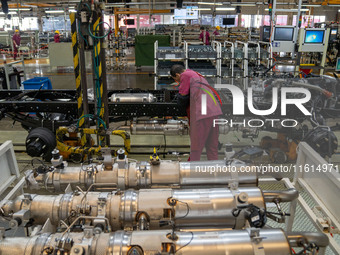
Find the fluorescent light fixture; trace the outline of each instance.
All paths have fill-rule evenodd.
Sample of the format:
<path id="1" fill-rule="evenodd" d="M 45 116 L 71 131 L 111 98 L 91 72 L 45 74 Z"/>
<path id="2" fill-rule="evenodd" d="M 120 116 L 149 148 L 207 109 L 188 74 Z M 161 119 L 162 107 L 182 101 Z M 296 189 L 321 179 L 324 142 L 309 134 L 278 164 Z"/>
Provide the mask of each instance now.
<path id="1" fill-rule="evenodd" d="M 45 10 L 45 13 L 64 13 L 64 10 Z"/>
<path id="2" fill-rule="evenodd" d="M 231 6 L 239 6 L 243 7 L 244 6 L 255 7 L 256 6 L 255 2 L 254 4 L 250 3 L 245 3 L 239 2 L 241 3 L 232 3 Z"/>
<path id="3" fill-rule="evenodd" d="M 276 9 L 276 12 L 298 12 L 298 9 Z M 299 11 L 309 11 L 309 9 L 305 8 L 303 8 Z M 266 7 L 265 11 L 269 11 L 268 7 L 267 9 Z"/>
<path id="4" fill-rule="evenodd" d="M 222 3 L 218 3 L 204 2 L 198 2 L 198 4 L 203 5 L 220 5 L 218 6 L 224 5 Z"/>
<path id="5" fill-rule="evenodd" d="M 303 6 L 308 7 L 315 7 L 313 8 L 317 7 L 321 7 L 321 5 L 315 4 L 303 4 Z"/>
<path id="6" fill-rule="evenodd" d="M 30 8 L 9 8 L 9 11 L 19 11 L 17 10 L 24 11 L 29 11 L 32 9 Z"/>
<path id="7" fill-rule="evenodd" d="M 75 13 L 78 12 L 74 9 L 69 9 L 69 12 L 73 12 Z"/>
<path id="8" fill-rule="evenodd" d="M 216 11 L 234 11 L 235 9 L 235 7 L 222 7 L 220 8 L 216 8 Z"/>
<path id="9" fill-rule="evenodd" d="M 212 9 L 210 8 L 193 8 L 193 10 L 202 11 L 209 11 Z"/>

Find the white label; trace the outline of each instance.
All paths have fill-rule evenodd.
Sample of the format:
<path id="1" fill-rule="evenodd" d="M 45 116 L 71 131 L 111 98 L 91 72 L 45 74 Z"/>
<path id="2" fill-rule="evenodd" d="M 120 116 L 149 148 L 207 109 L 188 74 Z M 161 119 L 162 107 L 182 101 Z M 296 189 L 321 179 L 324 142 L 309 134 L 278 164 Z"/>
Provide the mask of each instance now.
<path id="1" fill-rule="evenodd" d="M 164 58 L 169 59 L 175 59 L 176 57 L 176 55 L 174 54 L 166 54 L 166 57 Z"/>
<path id="2" fill-rule="evenodd" d="M 256 221 L 260 219 L 260 217 L 258 215 L 251 218 L 252 223 L 253 222 Z"/>

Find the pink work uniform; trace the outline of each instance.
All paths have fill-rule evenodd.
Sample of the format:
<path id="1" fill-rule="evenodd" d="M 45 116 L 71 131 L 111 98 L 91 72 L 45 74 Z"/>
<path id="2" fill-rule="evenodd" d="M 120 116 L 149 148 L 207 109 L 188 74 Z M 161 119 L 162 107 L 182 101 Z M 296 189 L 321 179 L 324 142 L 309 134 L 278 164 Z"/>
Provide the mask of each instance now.
<path id="1" fill-rule="evenodd" d="M 15 61 L 17 56 L 18 51 L 18 47 L 15 46 L 18 45 L 19 47 L 21 40 L 21 39 L 20 35 L 14 34 L 12 38 L 12 40 L 16 43 L 14 44 L 13 42 L 13 50 L 14 48 L 13 57 Z"/>
<path id="2" fill-rule="evenodd" d="M 213 35 L 217 36 L 220 35 L 219 31 L 217 30 L 216 29 L 213 33 Z"/>
<path id="3" fill-rule="evenodd" d="M 208 31 L 202 31 L 200 34 L 199 39 L 203 41 L 202 42 L 205 44 L 203 45 L 210 45 L 210 35 Z"/>
<path id="4" fill-rule="evenodd" d="M 208 160 L 218 160 L 218 137 L 219 133 L 218 126 L 213 127 L 213 120 L 223 113 L 222 112 L 219 101 L 215 98 L 215 100 L 206 92 L 208 91 L 213 97 L 214 94 L 205 78 L 193 70 L 187 69 L 180 75 L 180 81 L 179 94 L 186 95 L 190 94 L 190 109 L 188 106 L 187 113 L 189 118 L 190 128 L 190 138 L 191 142 L 190 155 L 189 161 L 199 161 L 204 147 L 206 148 L 206 151 Z M 206 99 L 207 105 L 206 110 L 206 114 L 202 114 L 202 95 L 206 93 Z"/>
<path id="5" fill-rule="evenodd" d="M 59 34 L 55 34 L 54 37 L 54 42 L 56 43 L 60 43 L 60 35 Z"/>

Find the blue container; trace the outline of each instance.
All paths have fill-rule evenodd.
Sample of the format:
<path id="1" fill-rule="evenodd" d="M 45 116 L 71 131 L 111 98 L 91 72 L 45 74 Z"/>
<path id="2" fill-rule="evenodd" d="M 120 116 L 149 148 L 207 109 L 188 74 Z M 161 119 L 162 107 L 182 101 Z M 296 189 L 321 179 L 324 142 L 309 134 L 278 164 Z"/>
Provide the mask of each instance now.
<path id="1" fill-rule="evenodd" d="M 48 90 L 52 89 L 52 85 L 51 82 L 48 77 L 34 77 L 34 78 L 27 80 L 23 82 L 24 88 L 26 90 L 30 90 L 41 89 Z"/>

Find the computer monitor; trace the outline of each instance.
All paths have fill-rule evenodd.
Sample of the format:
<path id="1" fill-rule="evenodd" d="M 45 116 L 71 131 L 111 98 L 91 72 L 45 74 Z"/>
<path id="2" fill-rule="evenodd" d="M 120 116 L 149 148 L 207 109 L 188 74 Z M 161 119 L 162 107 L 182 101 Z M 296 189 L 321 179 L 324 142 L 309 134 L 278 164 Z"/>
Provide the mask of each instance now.
<path id="1" fill-rule="evenodd" d="M 306 28 L 304 42 L 306 44 L 323 44 L 324 40 L 324 38 L 325 30 L 319 30 L 309 29 L 307 30 Z"/>
<path id="2" fill-rule="evenodd" d="M 126 19 L 126 25 L 135 25 L 135 20 L 133 19 Z"/>
<path id="3" fill-rule="evenodd" d="M 187 6 L 186 8 L 180 9 L 175 9 L 174 14 L 174 19 L 187 19 L 185 20 L 192 19 L 198 19 L 198 7 L 196 6 Z"/>
<path id="4" fill-rule="evenodd" d="M 235 18 L 223 18 L 223 25 L 235 25 Z"/>
<path id="5" fill-rule="evenodd" d="M 338 57 L 336 63 L 335 71 L 340 72 L 340 57 Z"/>
<path id="6" fill-rule="evenodd" d="M 331 28 L 330 33 L 329 42 L 333 42 L 337 39 L 338 29 L 339 28 Z"/>
<path id="7" fill-rule="evenodd" d="M 294 28 L 292 27 L 275 27 L 274 36 L 274 41 L 293 41 L 294 33 Z"/>
<path id="8" fill-rule="evenodd" d="M 260 40 L 265 42 L 269 42 L 270 40 L 270 36 L 271 26 L 262 26 L 260 32 Z"/>

